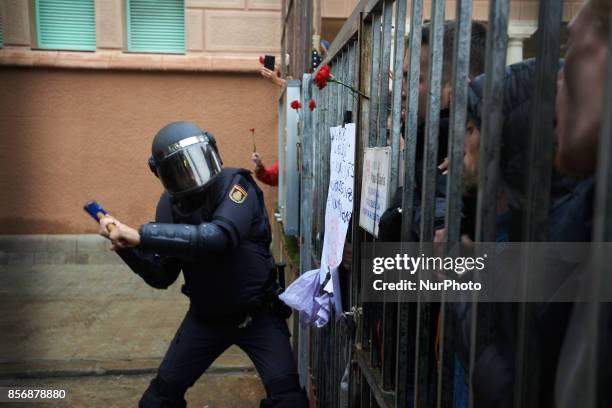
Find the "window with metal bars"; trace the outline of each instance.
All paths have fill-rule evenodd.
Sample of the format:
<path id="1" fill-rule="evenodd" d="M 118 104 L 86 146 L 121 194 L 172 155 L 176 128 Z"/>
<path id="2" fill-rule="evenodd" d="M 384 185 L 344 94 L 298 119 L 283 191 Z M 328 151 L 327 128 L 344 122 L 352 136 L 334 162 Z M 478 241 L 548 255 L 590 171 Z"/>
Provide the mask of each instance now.
<path id="1" fill-rule="evenodd" d="M 127 52 L 185 54 L 185 0 L 126 0 L 127 38 Z"/>

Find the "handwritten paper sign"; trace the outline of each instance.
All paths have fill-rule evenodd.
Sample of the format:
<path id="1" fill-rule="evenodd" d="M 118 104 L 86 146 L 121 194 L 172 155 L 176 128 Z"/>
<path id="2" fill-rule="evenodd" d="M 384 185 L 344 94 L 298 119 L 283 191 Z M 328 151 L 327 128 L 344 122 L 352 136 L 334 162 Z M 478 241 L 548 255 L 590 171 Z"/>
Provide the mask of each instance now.
<path id="1" fill-rule="evenodd" d="M 391 147 L 364 148 L 364 162 L 362 178 L 362 192 L 360 206 L 360 212 L 359 225 L 366 230 L 377 237 L 380 218 L 388 206 L 389 196 L 390 161 Z"/>
<path id="2" fill-rule="evenodd" d="M 345 127 L 336 127 L 330 128 L 331 138 L 330 169 L 330 177 L 325 216 L 325 231 L 321 262 L 321 283 L 325 280 L 327 273 L 338 267 L 341 262 L 345 240 L 350 219 L 352 215 L 354 191 L 354 174 L 355 162 L 354 158 L 355 148 L 355 124 L 346 124 Z"/>
<path id="3" fill-rule="evenodd" d="M 322 327 L 328 323 L 331 313 L 331 306 L 335 309 L 337 320 L 343 316 L 338 267 L 341 262 L 349 222 L 352 215 L 354 190 L 355 124 L 348 124 L 343 127 L 330 128 L 331 143 L 330 162 L 330 177 L 325 216 L 325 232 L 320 269 L 305 272 L 289 286 L 279 297 L 285 304 L 300 312 L 300 321 L 302 325 L 314 324 L 318 327 Z M 323 287 L 323 285 L 329 275 L 331 277 Z"/>

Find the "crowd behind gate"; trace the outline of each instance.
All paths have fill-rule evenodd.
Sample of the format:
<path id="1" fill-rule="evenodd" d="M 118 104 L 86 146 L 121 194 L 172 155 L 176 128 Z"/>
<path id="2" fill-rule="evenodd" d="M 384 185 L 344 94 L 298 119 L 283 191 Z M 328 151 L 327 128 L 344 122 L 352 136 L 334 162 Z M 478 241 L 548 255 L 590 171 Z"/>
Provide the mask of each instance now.
<path id="1" fill-rule="evenodd" d="M 568 41 L 565 53 L 559 61 L 554 114 L 554 144 L 550 153 L 553 158 L 550 175 L 547 230 L 542 233 L 546 242 L 577 242 L 608 241 L 611 235 L 597 234 L 601 230 L 594 221 L 598 189 L 610 188 L 597 183 L 597 173 L 610 159 L 603 150 L 611 128 L 605 122 L 610 116 L 610 102 L 605 99 L 609 75 L 610 23 L 612 4 L 606 0 L 586 0 L 580 11 L 567 27 Z M 512 407 L 516 403 L 517 353 L 520 331 L 518 324 L 521 309 L 519 303 L 499 303 L 489 308 L 493 318 L 487 341 L 478 343 L 470 373 L 471 304 L 447 304 L 447 313 L 454 315 L 452 328 L 455 384 L 453 407 Z M 528 214 L 530 129 L 543 118 L 534 116 L 537 93 L 537 57 L 507 66 L 504 76 L 499 165 L 500 182 L 497 188 L 496 242 L 525 242 L 525 218 Z M 576 407 L 588 400 L 593 392 L 587 350 L 589 346 L 588 312 L 582 303 L 534 303 L 531 313 L 536 361 L 531 363 L 540 382 L 535 401 L 542 407 Z M 467 243 L 478 240 L 476 226 L 484 114 L 486 45 L 488 30 L 487 23 L 472 22 L 471 32 L 461 198 L 461 241 Z M 380 220 L 378 241 L 397 242 L 402 241 L 402 219 L 409 215 L 412 219 L 408 241 L 420 242 L 420 226 L 422 186 L 425 159 L 429 60 L 433 29 L 428 22 L 422 28 L 415 169 L 412 214 L 402 212 L 404 194 L 401 185 L 392 195 L 391 204 Z M 434 242 L 446 241 L 446 205 L 449 144 L 453 95 L 453 57 L 456 21 L 445 21 L 443 31 L 443 56 L 440 104 L 439 115 L 437 167 L 434 207 Z M 605 386 L 612 383 L 611 334 L 610 306 L 605 302 L 600 308 L 598 372 L 598 407 L 612 404 Z M 374 314 L 372 352 L 378 354 L 378 362 L 383 359 L 384 349 L 381 338 L 383 308 L 373 304 Z M 406 40 L 403 79 L 400 143 L 403 150 L 409 74 L 408 40 Z M 351 246 L 348 242 L 340 269 L 345 277 L 351 275 Z M 387 145 L 391 144 L 391 106 L 381 110 L 387 118 Z M 406 406 L 413 406 L 416 391 L 411 383 Z M 433 313 L 440 313 L 438 305 L 434 306 Z M 351 405 L 360 406 L 356 398 Z"/>

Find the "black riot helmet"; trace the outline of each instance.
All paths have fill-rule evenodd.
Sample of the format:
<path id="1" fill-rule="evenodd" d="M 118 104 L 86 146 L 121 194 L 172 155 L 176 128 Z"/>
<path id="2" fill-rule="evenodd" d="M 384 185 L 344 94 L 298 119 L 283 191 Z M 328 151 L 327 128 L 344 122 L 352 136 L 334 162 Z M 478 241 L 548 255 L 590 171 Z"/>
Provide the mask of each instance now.
<path id="1" fill-rule="evenodd" d="M 173 122 L 162 128 L 155 136 L 152 145 L 152 155 L 149 161 L 149 167 L 160 180 L 168 193 L 172 197 L 182 197 L 201 190 L 213 177 L 221 171 L 222 163 L 214 137 L 210 134 L 202 130 L 195 124 L 188 122 Z"/>

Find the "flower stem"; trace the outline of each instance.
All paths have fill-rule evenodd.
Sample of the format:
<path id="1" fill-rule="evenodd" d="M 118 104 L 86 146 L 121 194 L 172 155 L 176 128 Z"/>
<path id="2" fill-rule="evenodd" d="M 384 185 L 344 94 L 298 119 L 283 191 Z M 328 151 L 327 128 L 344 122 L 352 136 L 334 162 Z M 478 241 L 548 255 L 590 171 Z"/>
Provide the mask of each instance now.
<path id="1" fill-rule="evenodd" d="M 328 80 L 329 82 L 333 82 L 348 88 L 349 89 L 353 92 L 358 94 L 364 98 L 367 99 L 369 99 L 369 97 L 364 94 L 358 90 L 357 90 L 351 86 L 344 83 L 336 79 L 335 77 L 331 76 Z"/>

